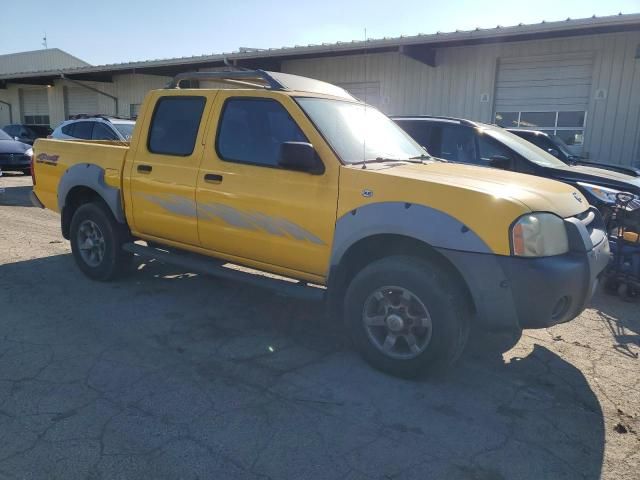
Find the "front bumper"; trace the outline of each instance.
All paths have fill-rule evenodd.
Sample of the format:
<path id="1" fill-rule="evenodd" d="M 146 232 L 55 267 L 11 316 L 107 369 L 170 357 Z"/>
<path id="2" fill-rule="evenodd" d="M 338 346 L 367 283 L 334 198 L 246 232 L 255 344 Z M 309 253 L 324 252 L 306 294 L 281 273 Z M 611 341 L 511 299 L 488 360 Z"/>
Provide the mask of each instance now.
<path id="1" fill-rule="evenodd" d="M 611 259 L 608 240 L 600 228 L 587 229 L 580 221 L 567 220 L 571 251 L 563 255 L 539 258 L 528 258 L 446 250 L 439 251 L 455 265 L 467 284 L 475 305 L 478 321 L 486 328 L 492 330 L 510 330 L 516 328 L 544 328 L 571 320 L 580 314 L 588 305 L 598 284 L 598 278 Z"/>

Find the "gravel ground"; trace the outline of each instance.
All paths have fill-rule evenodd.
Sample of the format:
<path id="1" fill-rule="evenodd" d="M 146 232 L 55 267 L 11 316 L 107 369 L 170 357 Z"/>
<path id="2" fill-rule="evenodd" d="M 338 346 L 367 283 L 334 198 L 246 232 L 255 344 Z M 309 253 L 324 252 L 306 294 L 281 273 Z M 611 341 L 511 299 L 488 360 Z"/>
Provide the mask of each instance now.
<path id="1" fill-rule="evenodd" d="M 88 281 L 75 269 L 67 242 L 60 236 L 58 216 L 29 206 L 30 178 L 7 173 L 0 181 L 6 189 L 0 203 L 0 478 L 68 479 L 213 478 L 366 479 L 370 478 L 495 480 L 580 478 L 639 479 L 640 471 L 640 305 L 597 294 L 593 306 L 573 322 L 546 330 L 527 331 L 516 346 L 502 355 L 490 354 L 485 345 L 491 338 L 476 338 L 457 369 L 438 380 L 404 381 L 373 371 L 352 351 L 340 327 L 325 320 L 318 305 L 291 301 L 248 287 L 193 274 L 154 263 L 140 265 L 138 273 L 118 283 L 105 284 Z"/>

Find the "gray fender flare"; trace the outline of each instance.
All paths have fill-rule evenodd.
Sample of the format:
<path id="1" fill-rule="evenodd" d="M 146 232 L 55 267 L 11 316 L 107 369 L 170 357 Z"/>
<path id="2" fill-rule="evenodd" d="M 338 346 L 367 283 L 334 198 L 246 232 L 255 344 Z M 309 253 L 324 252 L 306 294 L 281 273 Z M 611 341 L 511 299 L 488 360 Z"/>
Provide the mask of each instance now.
<path id="1" fill-rule="evenodd" d="M 460 221 L 444 212 L 422 205 L 400 202 L 383 202 L 370 204 L 353 210 L 337 219 L 331 258 L 331 267 L 338 266 L 347 250 L 358 241 L 371 236 L 382 234 L 396 234 L 420 240 L 434 248 L 455 250 L 480 253 L 492 253 L 491 250 L 481 238 Z"/>
<path id="2" fill-rule="evenodd" d="M 65 171 L 59 182 L 57 195 L 59 211 L 63 211 L 68 194 L 75 187 L 81 186 L 89 188 L 97 192 L 109 207 L 117 221 L 121 223 L 126 223 L 121 197 L 120 190 L 106 184 L 104 180 L 104 170 L 96 165 L 92 164 L 83 163 L 74 165 Z"/>

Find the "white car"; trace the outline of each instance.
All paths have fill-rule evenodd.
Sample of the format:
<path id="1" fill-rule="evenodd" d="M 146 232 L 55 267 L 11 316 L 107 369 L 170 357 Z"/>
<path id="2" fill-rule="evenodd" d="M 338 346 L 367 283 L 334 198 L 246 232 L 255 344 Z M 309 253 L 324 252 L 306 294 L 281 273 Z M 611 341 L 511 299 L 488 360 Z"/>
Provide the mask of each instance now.
<path id="1" fill-rule="evenodd" d="M 50 136 L 55 139 L 78 140 L 98 140 L 129 141 L 135 124 L 133 120 L 124 119 L 115 117 L 103 116 L 85 116 L 83 115 L 64 122 L 57 126 Z"/>

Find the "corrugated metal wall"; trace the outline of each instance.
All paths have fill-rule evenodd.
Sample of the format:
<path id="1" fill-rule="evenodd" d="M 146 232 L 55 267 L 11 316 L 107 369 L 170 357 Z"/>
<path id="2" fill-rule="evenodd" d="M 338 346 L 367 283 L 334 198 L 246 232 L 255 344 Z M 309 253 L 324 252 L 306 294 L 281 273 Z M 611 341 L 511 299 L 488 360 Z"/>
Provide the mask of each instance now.
<path id="1" fill-rule="evenodd" d="M 0 55 L 0 74 L 16 73 L 40 71 L 55 70 L 86 66 L 89 64 L 57 48 L 52 48 L 19 53 Z"/>
<path id="2" fill-rule="evenodd" d="M 613 163 L 629 164 L 640 160 L 640 60 L 635 58 L 640 41 L 640 32 L 630 32 L 577 37 L 438 49 L 436 57 L 437 67 L 430 67 L 397 53 L 388 53 L 285 61 L 283 71 L 312 77 L 336 83 L 380 82 L 380 108 L 388 114 L 424 114 L 457 116 L 487 122 L 493 121 L 496 73 L 499 60 L 534 56 L 572 53 L 593 55 L 593 70 L 589 98 L 584 151 L 592 158 Z"/>

